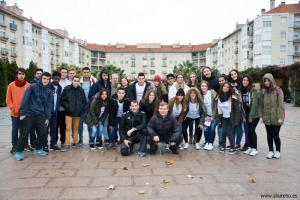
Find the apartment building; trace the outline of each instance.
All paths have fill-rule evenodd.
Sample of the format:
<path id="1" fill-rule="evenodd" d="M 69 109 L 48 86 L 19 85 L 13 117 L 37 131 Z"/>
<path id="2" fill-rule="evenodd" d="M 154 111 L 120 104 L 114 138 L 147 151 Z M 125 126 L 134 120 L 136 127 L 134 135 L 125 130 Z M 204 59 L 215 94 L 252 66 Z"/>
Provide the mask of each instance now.
<path id="1" fill-rule="evenodd" d="M 7 6 L 6 1 L 0 1 L 0 37 L 1 57 L 2 59 L 15 60 L 20 67 L 28 68 L 31 60 L 46 71 L 51 71 L 63 62 L 81 67 L 88 66 L 90 65 L 90 51 L 87 47 L 87 41 L 73 38 L 74 39 L 69 38 L 68 32 L 66 30 L 56 29 L 51 29 L 43 25 L 41 21 L 39 22 L 34 21 L 31 17 L 27 18 L 23 16 L 23 10 L 19 8 L 16 3 L 14 6 Z"/>
<path id="2" fill-rule="evenodd" d="M 114 46 L 110 44 L 106 45 L 88 44 L 87 48 L 91 49 L 91 68 L 98 68 L 102 66 L 111 64 L 119 67 L 125 70 L 125 74 L 126 74 L 130 77 L 136 77 L 139 72 L 145 72 L 146 78 L 151 79 L 157 74 L 163 77 L 167 74 L 173 72 L 174 66 L 188 60 L 190 61 L 194 61 L 196 66 L 200 67 L 205 65 L 206 49 L 212 44 L 192 45 L 191 44 L 185 45 L 181 45 L 178 43 L 170 45 L 162 45 L 159 43 L 139 43 L 136 45 L 128 45 L 120 43 L 116 43 Z"/>

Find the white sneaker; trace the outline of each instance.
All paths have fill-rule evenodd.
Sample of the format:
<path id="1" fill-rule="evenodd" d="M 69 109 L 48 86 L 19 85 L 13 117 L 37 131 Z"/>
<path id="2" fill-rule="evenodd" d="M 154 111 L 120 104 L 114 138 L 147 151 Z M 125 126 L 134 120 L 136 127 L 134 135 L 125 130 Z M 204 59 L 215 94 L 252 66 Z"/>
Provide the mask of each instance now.
<path id="1" fill-rule="evenodd" d="M 184 144 L 182 143 L 177 147 L 181 150 L 184 150 Z"/>
<path id="2" fill-rule="evenodd" d="M 197 143 L 196 142 L 195 147 L 198 151 L 199 150 L 201 149 L 200 145 L 201 144 Z"/>
<path id="3" fill-rule="evenodd" d="M 269 159 L 273 158 L 274 154 L 273 150 L 272 152 L 271 150 L 267 155 L 266 157 Z"/>
<path id="4" fill-rule="evenodd" d="M 210 144 L 209 142 L 207 150 L 213 150 L 213 146 L 211 142 Z"/>
<path id="5" fill-rule="evenodd" d="M 189 147 L 189 143 L 186 142 L 184 145 L 184 149 L 188 149 Z"/>
<path id="6" fill-rule="evenodd" d="M 274 155 L 273 156 L 273 157 L 278 159 L 279 157 L 280 159 L 281 153 L 278 151 L 276 151 Z"/>
<path id="7" fill-rule="evenodd" d="M 250 153 L 248 154 L 252 156 L 258 155 L 258 151 L 256 149 L 252 148 Z"/>
<path id="8" fill-rule="evenodd" d="M 168 150 L 169 150 L 169 146 L 171 145 L 167 144 L 166 143 L 165 149 Z"/>
<path id="9" fill-rule="evenodd" d="M 210 144 L 206 143 L 204 147 L 204 150 L 207 150 L 208 149 L 208 145 Z"/>
<path id="10" fill-rule="evenodd" d="M 244 154 L 250 154 L 252 150 L 250 147 L 245 151 L 244 150 Z"/>

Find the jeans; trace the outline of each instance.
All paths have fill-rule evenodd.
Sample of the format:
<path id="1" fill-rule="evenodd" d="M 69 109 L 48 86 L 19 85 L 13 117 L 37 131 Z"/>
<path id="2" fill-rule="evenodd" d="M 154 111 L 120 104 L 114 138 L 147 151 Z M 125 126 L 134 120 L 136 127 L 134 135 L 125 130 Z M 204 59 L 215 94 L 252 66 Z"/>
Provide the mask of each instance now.
<path id="1" fill-rule="evenodd" d="M 218 136 L 219 140 L 218 140 L 220 145 L 221 143 L 222 145 L 222 127 L 217 126 L 219 127 L 218 128 L 217 133 L 218 131 Z"/>
<path id="2" fill-rule="evenodd" d="M 183 133 L 184 140 L 187 144 L 188 143 L 187 130 L 187 129 L 189 125 L 192 121 L 195 121 L 195 134 L 197 137 L 197 142 L 198 144 L 200 140 L 202 135 L 202 130 L 201 130 L 198 128 L 199 124 L 199 119 L 201 118 L 192 119 L 188 117 L 185 117 L 187 118 L 183 121 L 182 125 Z"/>
<path id="3" fill-rule="evenodd" d="M 241 118 L 239 125 L 233 128 L 232 133 L 232 137 L 233 135 L 234 140 L 236 140 L 235 144 L 238 145 L 240 145 L 242 138 L 243 133 L 242 126 L 243 122 L 242 124 L 242 120 Z"/>
<path id="4" fill-rule="evenodd" d="M 96 139 L 96 144 L 101 144 L 102 142 L 102 136 L 103 128 L 104 128 L 103 124 L 100 125 L 96 127 L 94 124 L 91 128 L 91 131 L 89 133 L 89 144 L 95 144 L 95 137 Z"/>
<path id="5" fill-rule="evenodd" d="M 79 139 L 82 139 L 83 138 L 84 122 L 85 115 L 87 110 L 86 107 L 85 108 L 82 112 L 80 117 L 78 135 L 79 133 Z"/>
<path id="6" fill-rule="evenodd" d="M 281 125 L 265 125 L 267 133 L 267 138 L 269 149 L 269 151 L 274 151 L 273 144 L 273 140 L 274 140 L 276 148 L 276 151 L 281 151 L 281 141 L 279 137 L 279 133 L 281 128 Z"/>
<path id="7" fill-rule="evenodd" d="M 50 147 L 53 147 L 57 142 L 57 137 L 56 139 L 57 135 L 56 129 L 57 119 L 57 113 L 52 113 L 51 115 L 51 119 L 47 128 L 47 131 L 49 127 L 50 129 Z M 47 136 L 44 142 L 44 145 L 42 146 L 47 146 L 48 144 L 48 138 Z"/>
<path id="8" fill-rule="evenodd" d="M 230 143 L 231 149 L 235 149 L 234 140 L 234 139 L 232 135 L 233 130 L 231 122 L 231 119 L 229 118 L 223 118 L 222 116 L 222 148 L 225 148 L 226 146 L 226 135 L 228 138 Z"/>
<path id="9" fill-rule="evenodd" d="M 248 118 L 247 121 L 247 125 L 248 129 L 249 143 L 249 147 L 256 149 L 257 149 L 257 137 L 256 132 L 255 130 L 257 125 L 259 121 L 259 118 L 255 118 L 255 120 L 254 118 L 250 124 Z"/>
<path id="10" fill-rule="evenodd" d="M 245 142 L 248 143 L 249 143 L 249 129 L 248 120 L 247 118 L 247 122 L 243 122 L 243 125 L 245 133 Z"/>
<path id="11" fill-rule="evenodd" d="M 109 137 L 110 143 L 115 143 L 116 141 L 117 135 L 119 128 L 119 124 L 121 120 L 122 117 L 116 117 L 114 125 L 115 123 L 115 126 L 110 130 L 110 134 Z"/>
<path id="12" fill-rule="evenodd" d="M 12 117 L 11 115 L 12 125 L 12 141 L 11 139 L 12 146 L 17 146 L 18 141 L 18 137 L 19 133 L 18 135 L 19 129 L 19 121 L 20 123 L 19 117 Z"/>
<path id="13" fill-rule="evenodd" d="M 103 132 L 104 140 L 109 140 L 109 135 L 108 134 L 110 130 L 109 131 L 108 122 L 108 115 L 107 118 L 106 118 L 104 123 L 103 126 Z"/>
<path id="14" fill-rule="evenodd" d="M 210 126 L 208 126 L 204 125 L 204 131 L 205 141 L 208 143 L 214 144 L 213 143 L 215 139 L 215 129 L 217 124 L 215 119 L 213 122 L 212 120 Z"/>

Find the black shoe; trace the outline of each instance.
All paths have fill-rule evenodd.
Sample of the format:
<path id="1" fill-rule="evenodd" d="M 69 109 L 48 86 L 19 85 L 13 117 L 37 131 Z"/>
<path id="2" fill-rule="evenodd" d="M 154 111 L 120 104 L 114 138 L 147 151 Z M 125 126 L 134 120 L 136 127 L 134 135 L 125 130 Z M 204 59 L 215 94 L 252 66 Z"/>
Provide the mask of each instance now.
<path id="1" fill-rule="evenodd" d="M 179 154 L 177 150 L 175 149 L 171 151 L 173 152 L 171 153 L 175 154 Z"/>
<path id="2" fill-rule="evenodd" d="M 246 142 L 242 149 L 240 150 L 243 151 L 247 151 L 249 147 L 249 143 Z"/>
<path id="3" fill-rule="evenodd" d="M 12 154 L 16 152 L 17 148 L 17 146 L 13 146 L 10 152 Z"/>
<path id="4" fill-rule="evenodd" d="M 169 148 L 169 150 L 173 150 L 173 146 L 170 145 Z"/>
<path id="5" fill-rule="evenodd" d="M 150 155 L 155 155 L 156 154 L 156 150 L 152 151 L 154 150 L 151 150 Z"/>
<path id="6" fill-rule="evenodd" d="M 25 146 L 24 150 L 27 151 L 33 151 L 33 150 L 28 144 L 26 145 Z"/>

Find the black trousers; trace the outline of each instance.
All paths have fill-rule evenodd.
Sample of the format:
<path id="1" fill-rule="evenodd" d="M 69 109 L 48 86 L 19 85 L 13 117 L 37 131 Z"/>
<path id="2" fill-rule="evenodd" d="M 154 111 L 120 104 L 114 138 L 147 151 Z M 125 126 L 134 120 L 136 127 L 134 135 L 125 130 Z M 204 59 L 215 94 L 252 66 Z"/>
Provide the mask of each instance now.
<path id="1" fill-rule="evenodd" d="M 158 136 L 159 138 L 159 142 L 169 143 L 174 142 L 176 143 L 173 148 L 174 149 L 178 149 L 178 147 L 180 143 L 182 140 L 182 138 L 179 139 L 181 140 L 175 141 L 170 141 L 170 140 L 172 136 L 172 134 L 164 136 Z M 151 151 L 156 151 L 156 142 L 154 141 L 152 136 L 147 136 L 147 142 L 150 146 Z"/>
<path id="2" fill-rule="evenodd" d="M 124 143 L 124 141 L 121 145 L 121 155 L 125 156 L 129 155 L 130 151 L 130 148 L 132 148 L 136 143 L 140 143 L 140 151 L 144 151 L 145 153 L 147 142 L 147 137 L 148 133 L 147 129 L 142 129 L 142 130 L 135 135 L 136 136 L 126 138 L 126 140 L 129 140 L 131 142 L 129 147 L 127 147 Z"/>
<path id="3" fill-rule="evenodd" d="M 247 119 L 248 132 L 249 142 L 249 147 L 256 149 L 257 149 L 257 135 L 255 130 L 259 121 L 259 118 L 256 118 L 252 120 L 252 123 L 249 123 L 248 117 Z"/>
<path id="4" fill-rule="evenodd" d="M 274 140 L 276 148 L 276 151 L 279 151 L 280 153 L 281 141 L 279 137 L 279 134 L 281 126 L 282 125 L 265 125 L 267 133 L 267 138 L 269 149 L 269 151 L 274 151 L 273 144 L 273 140 Z"/>
<path id="5" fill-rule="evenodd" d="M 60 138 L 61 144 L 64 144 L 65 143 L 65 139 L 66 125 L 65 118 L 66 114 L 65 111 L 59 111 L 58 113 L 57 111 L 57 116 L 56 133 L 56 142 L 57 142 L 59 137 L 58 136 L 58 129 L 61 131 L 59 131 L 60 133 Z"/>
<path id="6" fill-rule="evenodd" d="M 28 144 L 28 135 L 30 132 L 30 130 L 35 129 L 37 134 L 37 137 L 35 149 L 41 149 L 43 145 L 43 143 L 47 136 L 47 128 L 45 123 L 46 119 L 45 115 L 37 115 L 33 116 L 27 116 L 22 120 L 20 120 L 20 135 L 18 141 L 17 148 L 17 152 L 22 152 L 27 144 Z"/>
<path id="7" fill-rule="evenodd" d="M 231 120 L 230 118 L 226 118 L 222 117 L 222 125 L 221 123 L 222 127 L 222 148 L 225 148 L 226 146 L 226 136 L 227 136 L 230 143 L 231 149 L 235 149 L 234 140 L 233 136 L 232 135 L 232 129 L 233 131 Z"/>

